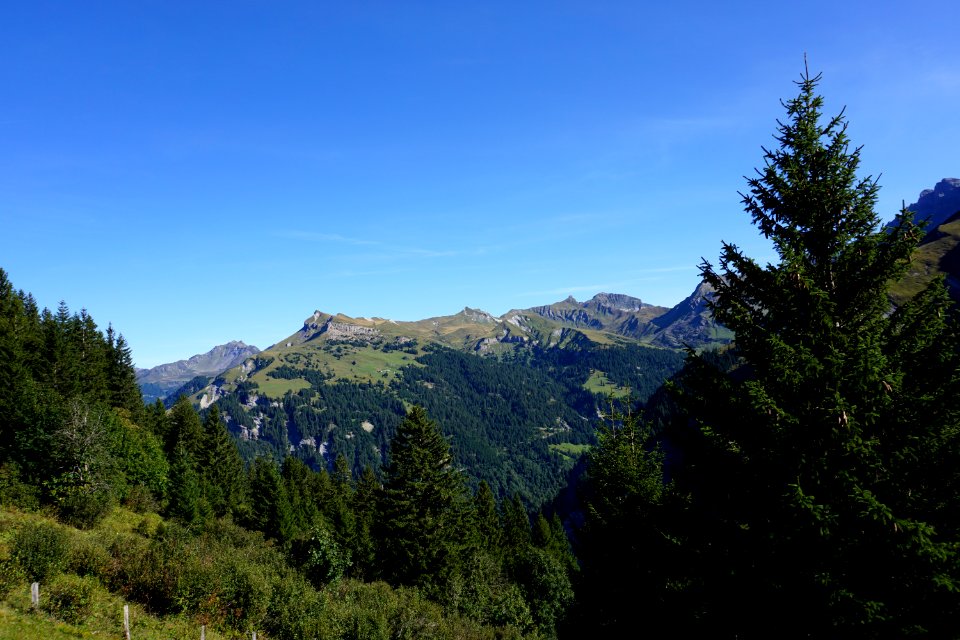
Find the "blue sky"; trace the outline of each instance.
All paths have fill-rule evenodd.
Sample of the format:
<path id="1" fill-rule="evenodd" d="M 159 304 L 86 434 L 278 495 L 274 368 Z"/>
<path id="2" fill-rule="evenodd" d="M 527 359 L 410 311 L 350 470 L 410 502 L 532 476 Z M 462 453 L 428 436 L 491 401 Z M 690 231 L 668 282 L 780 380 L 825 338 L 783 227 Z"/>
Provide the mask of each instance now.
<path id="1" fill-rule="evenodd" d="M 42 306 L 86 307 L 103 328 L 110 321 L 128 339 L 139 367 L 181 359 L 234 338 L 264 347 L 292 333 L 313 310 L 405 320 L 454 313 L 468 305 L 494 313 L 612 290 L 671 307 L 696 287 L 700 257 L 715 260 L 725 239 L 764 261 L 773 257 L 743 214 L 737 192 L 771 143 L 781 99 L 793 97 L 806 51 L 831 114 L 846 106 L 853 143 L 863 146 L 863 173 L 882 174 L 878 211 L 885 219 L 943 177 L 960 176 L 960 61 L 950 3 L 432 2 L 47 2 L 5 3 L 0 23 L 0 264 L 17 287 L 33 292 Z"/>

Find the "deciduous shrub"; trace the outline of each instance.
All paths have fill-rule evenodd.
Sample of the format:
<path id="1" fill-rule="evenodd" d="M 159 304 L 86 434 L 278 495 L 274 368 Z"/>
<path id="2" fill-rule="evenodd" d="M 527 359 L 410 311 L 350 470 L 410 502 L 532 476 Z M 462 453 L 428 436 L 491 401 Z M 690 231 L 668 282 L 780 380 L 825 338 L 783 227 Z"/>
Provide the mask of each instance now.
<path id="1" fill-rule="evenodd" d="M 9 593 L 16 587 L 25 585 L 27 581 L 26 575 L 22 568 L 11 558 L 0 559 L 0 599 L 4 598 Z"/>
<path id="2" fill-rule="evenodd" d="M 107 516 L 114 505 L 113 497 L 108 490 L 93 490 L 86 487 L 70 487 L 58 494 L 57 502 L 58 517 L 62 522 L 81 529 L 88 529 L 92 528 Z"/>
<path id="3" fill-rule="evenodd" d="M 66 563 L 69 551 L 69 539 L 62 528 L 49 522 L 29 522 L 15 533 L 12 540 L 12 557 L 24 572 L 29 580 L 42 582 L 62 571 Z"/>
<path id="4" fill-rule="evenodd" d="M 212 585 L 211 592 L 220 604 L 221 609 L 220 614 L 223 622 L 234 629 L 243 631 L 261 629 L 267 613 L 271 597 L 271 585 L 263 567 L 255 565 L 243 557 L 225 555 L 220 558 L 216 583 Z"/>
<path id="5" fill-rule="evenodd" d="M 102 577 L 107 573 L 111 558 L 107 550 L 102 546 L 91 540 L 84 538 L 75 538 L 70 544 L 66 564 L 66 570 L 79 576 L 89 576 Z"/>
<path id="6" fill-rule="evenodd" d="M 303 578 L 291 569 L 274 575 L 271 587 L 272 596 L 266 617 L 264 621 L 265 629 L 271 636 L 281 640 L 295 640 L 301 638 L 324 637 L 341 637 L 320 632 L 321 606 L 316 590 Z"/>
<path id="7" fill-rule="evenodd" d="M 41 608 L 60 620 L 73 624 L 78 624 L 87 618 L 92 612 L 94 585 L 94 579 L 81 577 L 70 574 L 63 574 L 56 577 L 49 585 L 41 598 Z"/>

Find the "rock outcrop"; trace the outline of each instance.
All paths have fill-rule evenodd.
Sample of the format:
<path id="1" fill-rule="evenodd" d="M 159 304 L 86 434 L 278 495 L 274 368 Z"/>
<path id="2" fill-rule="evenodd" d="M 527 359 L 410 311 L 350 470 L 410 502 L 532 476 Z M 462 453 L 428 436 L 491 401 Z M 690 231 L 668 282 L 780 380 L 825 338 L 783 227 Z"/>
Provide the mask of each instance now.
<path id="1" fill-rule="evenodd" d="M 944 178 L 931 189 L 927 189 L 921 192 L 917 202 L 906 207 L 914 214 L 914 221 L 919 222 L 925 220 L 930 220 L 926 228 L 928 233 L 933 232 L 949 218 L 960 211 L 960 179 L 954 178 Z"/>

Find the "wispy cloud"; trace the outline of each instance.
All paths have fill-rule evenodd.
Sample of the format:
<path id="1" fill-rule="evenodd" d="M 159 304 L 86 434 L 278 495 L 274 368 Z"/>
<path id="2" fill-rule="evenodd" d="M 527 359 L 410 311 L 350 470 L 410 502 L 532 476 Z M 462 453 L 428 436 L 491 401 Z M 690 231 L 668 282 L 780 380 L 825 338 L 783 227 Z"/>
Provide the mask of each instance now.
<path id="1" fill-rule="evenodd" d="M 346 244 L 360 246 L 382 245 L 381 241 L 365 239 L 348 237 L 337 234 L 320 233 L 308 231 L 293 230 L 287 231 L 274 232 L 274 235 L 281 238 L 317 242 L 325 242 Z"/>
<path id="2" fill-rule="evenodd" d="M 710 115 L 706 116 L 676 117 L 650 117 L 642 119 L 636 126 L 638 131 L 655 135 L 700 134 L 704 132 L 710 132 L 729 128 L 737 125 L 737 120 L 729 116 Z"/>
<path id="3" fill-rule="evenodd" d="M 690 265 L 684 265 L 686 266 L 681 266 L 659 267 L 643 269 L 632 272 L 639 274 L 668 273 L 673 272 L 691 271 L 696 269 L 697 267 Z"/>
<path id="4" fill-rule="evenodd" d="M 338 244 L 350 246 L 368 247 L 376 251 L 354 256 L 358 259 L 375 260 L 386 260 L 408 258 L 451 258 L 469 256 L 482 256 L 500 252 L 509 248 L 509 244 L 480 244 L 457 249 L 437 249 L 420 246 L 411 246 L 386 242 L 377 239 L 352 237 L 334 233 L 323 233 L 299 230 L 276 231 L 273 235 L 279 238 L 318 243 Z"/>
<path id="5" fill-rule="evenodd" d="M 399 274 L 412 272 L 412 269 L 399 267 L 399 268 L 364 270 L 357 270 L 347 269 L 333 272 L 330 275 L 335 278 L 350 278 L 373 277 L 393 276 Z"/>
<path id="6" fill-rule="evenodd" d="M 462 252 L 454 250 L 434 250 L 411 247 L 409 248 L 396 247 L 392 250 L 402 254 L 417 256 L 432 258 L 437 257 L 454 257 L 462 254 Z"/>
<path id="7" fill-rule="evenodd" d="M 952 93 L 960 91 L 960 71 L 950 68 L 939 68 L 925 74 L 921 79 L 921 86 L 925 86 L 939 92 L 943 92 Z"/>

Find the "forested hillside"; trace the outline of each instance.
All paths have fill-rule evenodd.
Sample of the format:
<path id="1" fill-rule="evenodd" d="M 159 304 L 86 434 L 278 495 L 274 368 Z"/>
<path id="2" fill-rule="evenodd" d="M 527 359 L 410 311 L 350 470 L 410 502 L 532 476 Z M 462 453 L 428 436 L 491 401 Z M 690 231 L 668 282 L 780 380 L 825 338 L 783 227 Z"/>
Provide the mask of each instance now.
<path id="1" fill-rule="evenodd" d="M 247 461 L 265 454 L 278 460 L 293 454 L 316 470 L 330 468 L 337 456 L 344 454 L 355 474 L 370 466 L 377 470 L 386 460 L 387 445 L 410 405 L 421 405 L 438 420 L 451 443 L 455 464 L 464 469 L 473 482 L 486 481 L 500 500 L 519 493 L 536 506 L 552 498 L 564 485 L 566 475 L 581 451 L 593 442 L 597 412 L 608 392 L 629 390 L 641 402 L 682 365 L 681 353 L 635 345 L 601 347 L 587 343 L 582 349 L 522 349 L 499 358 L 486 358 L 435 345 L 427 345 L 385 384 L 381 378 L 361 380 L 336 379 L 315 365 L 296 367 L 287 364 L 268 370 L 268 380 L 307 380 L 310 387 L 278 396 L 265 394 L 256 380 L 246 379 L 216 400 L 232 431 L 239 436 L 239 448 Z M 327 345 L 345 362 L 377 357 L 382 348 L 365 344 L 341 342 Z M 595 385 L 599 371 L 607 386 Z M 254 361 L 256 367 L 276 364 Z"/>

